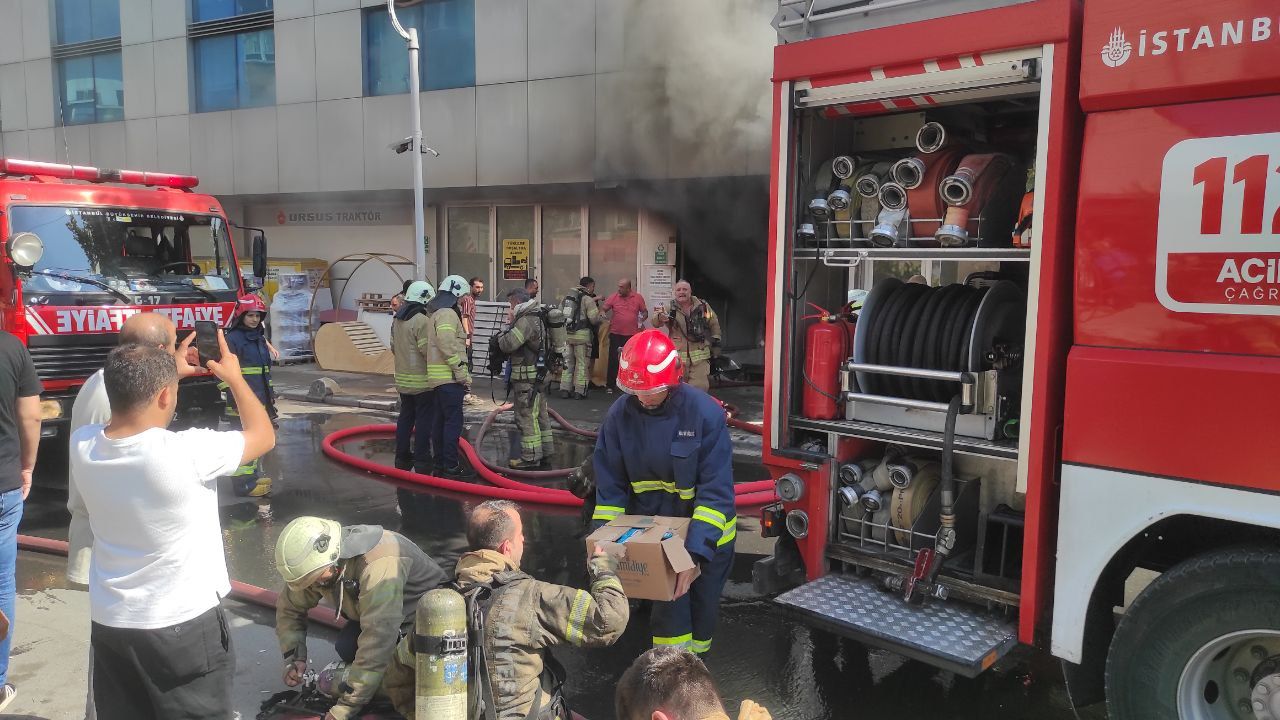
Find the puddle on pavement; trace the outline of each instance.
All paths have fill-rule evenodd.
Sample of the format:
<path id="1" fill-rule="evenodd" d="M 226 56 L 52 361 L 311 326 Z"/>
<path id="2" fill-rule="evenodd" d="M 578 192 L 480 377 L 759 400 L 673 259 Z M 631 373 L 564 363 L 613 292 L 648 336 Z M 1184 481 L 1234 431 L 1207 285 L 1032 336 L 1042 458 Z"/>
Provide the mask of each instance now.
<path id="1" fill-rule="evenodd" d="M 876 719 L 924 717 L 1065 719 L 1072 717 L 1054 660 L 1044 655 L 971 681 L 815 631 L 785 618 L 765 600 L 725 600 L 713 650 L 707 661 L 736 717 L 736 704 L 745 697 L 761 702 L 779 719 L 845 718 Z M 330 517 L 344 524 L 375 524 L 401 532 L 419 544 L 448 571 L 466 548 L 465 517 L 481 499 L 388 481 L 327 460 L 320 445 L 327 433 L 348 427 L 389 422 L 385 416 L 368 413 L 312 413 L 283 416 L 276 448 L 264 463 L 275 484 L 269 500 L 234 499 L 226 482 L 220 483 L 221 512 L 228 567 L 233 579 L 274 589 L 281 582 L 274 569 L 273 551 L 276 538 L 289 519 L 308 514 Z M 633 620 L 620 642 L 609 648 L 556 652 L 569 672 L 568 694 L 573 708 L 590 719 L 613 717 L 612 690 L 620 674 L 649 645 L 646 604 L 634 602 Z M 525 507 L 526 554 L 523 566 L 531 575 L 550 582 L 585 586 L 582 520 L 578 508 Z M 66 538 L 66 497 L 61 478 L 37 488 L 28 503 L 21 532 L 50 537 Z M 24 552 L 18 578 L 19 590 L 65 586 L 65 560 Z M 497 463 L 519 451 L 515 428 L 500 423 L 486 436 L 480 451 Z M 391 465 L 395 443 L 388 438 L 369 438 L 343 444 L 347 453 Z M 590 440 L 557 432 L 556 467 L 571 467 L 581 462 L 591 450 Z M 735 564 L 728 598 L 749 597 L 751 556 L 743 554 Z M 735 475 L 740 482 L 765 477 L 761 466 L 735 463 Z"/>

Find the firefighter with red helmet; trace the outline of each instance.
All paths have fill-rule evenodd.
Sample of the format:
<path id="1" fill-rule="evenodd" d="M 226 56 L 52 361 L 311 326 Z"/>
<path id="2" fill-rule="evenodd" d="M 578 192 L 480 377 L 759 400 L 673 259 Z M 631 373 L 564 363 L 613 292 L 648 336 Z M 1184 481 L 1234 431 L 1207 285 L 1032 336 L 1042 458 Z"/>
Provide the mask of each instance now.
<path id="1" fill-rule="evenodd" d="M 233 327 L 224 333 L 228 349 L 237 356 L 246 382 L 266 408 L 274 423 L 277 416 L 270 372 L 272 362 L 279 354 L 266 338 L 264 328 L 267 306 L 261 298 L 255 295 L 244 295 L 237 303 Z M 256 459 L 238 467 L 232 476 L 234 493 L 239 496 L 262 497 L 270 493 L 271 479 L 261 473 L 261 459 Z M 235 430 L 240 428 L 240 416 L 225 382 L 218 385 L 226 395 L 224 418 Z"/>
<path id="2" fill-rule="evenodd" d="M 676 600 L 655 603 L 650 618 L 654 646 L 681 646 L 701 655 L 709 650 L 718 616 L 719 600 L 733 560 L 736 521 L 731 442 L 722 406 L 707 393 L 680 380 L 683 371 L 680 353 L 669 337 L 657 329 L 647 329 L 633 336 L 621 350 L 617 384 L 627 395 L 614 402 L 600 428 L 594 454 L 596 493 L 593 529 L 623 514 L 691 517 L 684 545 L 698 567 L 680 574 L 676 582 Z"/>

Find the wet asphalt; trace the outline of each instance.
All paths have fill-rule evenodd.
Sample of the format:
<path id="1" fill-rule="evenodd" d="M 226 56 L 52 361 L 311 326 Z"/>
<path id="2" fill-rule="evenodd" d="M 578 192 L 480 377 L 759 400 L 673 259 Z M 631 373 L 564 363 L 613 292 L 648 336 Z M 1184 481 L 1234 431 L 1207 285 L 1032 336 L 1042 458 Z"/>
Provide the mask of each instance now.
<path id="1" fill-rule="evenodd" d="M 767 599 L 754 596 L 750 582 L 751 564 L 759 557 L 740 552 L 722 605 L 721 622 L 707 661 L 733 717 L 740 699 L 756 699 L 781 720 L 941 718 L 960 720 L 996 718 L 1050 720 L 1073 718 L 1056 659 L 1035 651 L 1018 652 L 981 677 L 970 680 L 815 630 L 786 618 Z M 464 519 L 477 498 L 398 483 L 340 465 L 323 456 L 320 443 L 330 432 L 358 425 L 390 422 L 386 414 L 286 403 L 276 448 L 265 462 L 274 486 L 269 500 L 246 500 L 232 497 L 229 487 L 220 487 L 223 534 L 230 573 L 234 579 L 268 588 L 279 585 L 272 554 L 276 537 L 287 522 L 300 515 L 322 515 L 346 524 L 375 524 L 401 532 L 419 544 L 448 570 L 466 548 Z M 647 610 L 635 602 L 630 628 L 612 648 L 556 651 L 569 672 L 568 695 L 572 709 L 593 720 L 613 717 L 612 693 L 617 679 L 635 656 L 648 647 Z M 527 541 L 524 569 L 539 580 L 583 586 L 585 582 L 582 521 L 577 508 L 524 508 Z M 66 539 L 65 457 L 43 451 L 36 488 L 28 502 L 21 528 L 22 533 Z M 18 589 L 55 586 L 64 582 L 46 562 L 19 565 Z M 519 447 L 514 428 L 499 423 L 480 449 L 487 458 L 500 460 Z M 390 465 L 394 445 L 388 437 L 347 442 L 345 451 Z M 591 451 L 587 440 L 558 434 L 556 467 L 576 466 Z M 764 477 L 761 467 L 744 463 L 734 467 L 739 482 Z"/>

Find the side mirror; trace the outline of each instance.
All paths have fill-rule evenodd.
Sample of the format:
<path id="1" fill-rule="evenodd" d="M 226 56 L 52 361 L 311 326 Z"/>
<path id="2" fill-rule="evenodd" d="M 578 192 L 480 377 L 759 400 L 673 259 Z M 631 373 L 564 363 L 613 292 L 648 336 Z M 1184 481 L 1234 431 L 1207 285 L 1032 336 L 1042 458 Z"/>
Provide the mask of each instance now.
<path id="1" fill-rule="evenodd" d="M 19 270 L 24 272 L 32 269 L 42 256 L 44 250 L 43 243 L 40 237 L 34 233 L 28 232 L 18 232 L 9 238 L 6 244 L 6 252 L 13 263 Z"/>
<path id="2" fill-rule="evenodd" d="M 253 275 L 258 278 L 265 278 L 267 275 L 267 245 L 265 235 L 261 230 L 257 230 L 252 240 L 252 259 Z"/>

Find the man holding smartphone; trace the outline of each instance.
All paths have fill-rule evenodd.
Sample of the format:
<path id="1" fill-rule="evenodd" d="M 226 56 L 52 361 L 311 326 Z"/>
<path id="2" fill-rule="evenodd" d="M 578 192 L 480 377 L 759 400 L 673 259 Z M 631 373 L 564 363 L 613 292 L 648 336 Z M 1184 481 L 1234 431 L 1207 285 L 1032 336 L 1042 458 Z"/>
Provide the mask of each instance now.
<path id="1" fill-rule="evenodd" d="M 217 478 L 271 450 L 276 436 L 267 412 L 241 374 L 239 363 L 218 332 L 218 358 L 204 363 L 229 388 L 240 410 L 243 431 L 222 432 L 197 428 L 174 433 L 168 429 L 177 407 L 178 379 L 196 372 L 184 359 L 195 335 L 188 336 L 175 355 L 152 345 L 119 346 L 108 355 L 103 377 L 112 415 L 108 424 L 88 424 L 71 435 L 70 470 L 94 529 L 94 561 L 90 571 L 94 697 L 99 718 L 175 717 L 222 720 L 232 716 L 231 687 L 235 663 L 228 624 L 219 601 L 230 592 L 218 513 Z"/>

